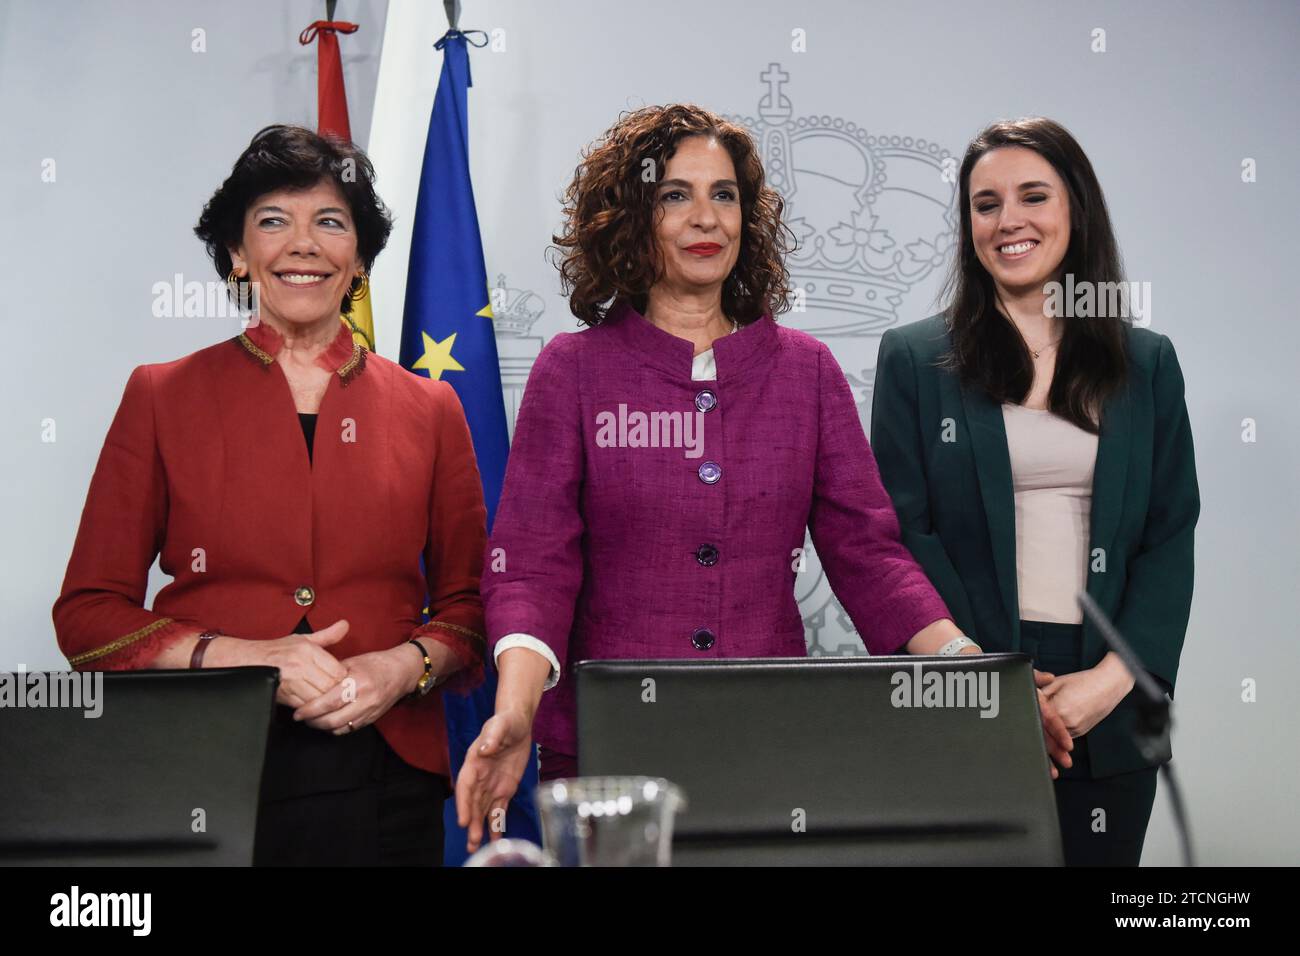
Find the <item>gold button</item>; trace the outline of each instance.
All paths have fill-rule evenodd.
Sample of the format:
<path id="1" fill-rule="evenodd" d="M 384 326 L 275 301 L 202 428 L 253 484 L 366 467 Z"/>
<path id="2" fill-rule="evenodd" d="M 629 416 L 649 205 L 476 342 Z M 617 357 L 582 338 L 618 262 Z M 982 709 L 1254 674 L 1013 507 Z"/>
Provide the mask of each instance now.
<path id="1" fill-rule="evenodd" d="M 306 606 L 311 605 L 314 601 L 314 593 L 313 589 L 307 586 L 301 586 L 295 591 L 294 596 L 295 602 L 300 606 Z"/>

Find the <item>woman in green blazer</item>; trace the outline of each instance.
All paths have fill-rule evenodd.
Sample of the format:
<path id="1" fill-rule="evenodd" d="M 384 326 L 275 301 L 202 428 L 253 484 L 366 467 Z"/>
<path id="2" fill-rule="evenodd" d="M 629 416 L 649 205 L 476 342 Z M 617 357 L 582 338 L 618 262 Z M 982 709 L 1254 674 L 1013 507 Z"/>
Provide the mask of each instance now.
<path id="1" fill-rule="evenodd" d="M 988 651 L 1021 651 L 1033 657 L 1039 685 L 1069 728 L 1075 747 L 1055 783 L 1066 864 L 1137 865 L 1154 798 L 1157 766 L 1171 755 L 1145 759 L 1132 739 L 1137 708 L 1132 678 L 1090 623 L 1084 622 L 1075 597 L 1084 588 L 1116 623 L 1148 670 L 1172 697 L 1193 594 L 1193 532 L 1199 512 L 1199 493 L 1182 375 L 1169 338 L 1134 325 L 1149 297 L 1110 294 L 1122 277 L 1118 251 L 1099 183 L 1085 154 L 1066 130 L 1050 120 L 1035 118 L 991 125 L 970 144 L 960 171 L 960 232 L 943 313 L 885 333 L 881 341 L 874 391 L 870 442 L 901 522 L 904 542 L 937 587 L 962 631 Z"/>

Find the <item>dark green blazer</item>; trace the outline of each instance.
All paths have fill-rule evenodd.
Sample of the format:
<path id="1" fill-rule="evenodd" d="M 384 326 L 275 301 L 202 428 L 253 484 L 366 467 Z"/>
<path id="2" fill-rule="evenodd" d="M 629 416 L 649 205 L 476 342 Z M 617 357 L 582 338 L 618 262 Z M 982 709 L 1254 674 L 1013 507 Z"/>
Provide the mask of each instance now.
<path id="1" fill-rule="evenodd" d="M 1020 645 L 1012 474 L 1001 407 L 983 391 L 961 388 L 956 373 L 938 367 L 951 344 L 944 318 L 936 316 L 885 332 L 879 349 L 871 421 L 871 443 L 884 483 L 896 507 L 904 541 L 948 605 L 957 625 L 987 651 L 1019 651 Z M 1193 587 L 1193 533 L 1199 513 L 1199 493 L 1182 375 L 1170 339 L 1148 330 L 1128 328 L 1129 376 L 1126 387 L 1103 407 L 1092 492 L 1088 592 L 1115 623 L 1153 676 L 1172 694 L 1188 621 Z M 1137 709 L 1133 692 L 1087 735 L 1094 778 L 1151 766 L 1129 740 Z M 1093 667 L 1107 652 L 1102 638 L 1089 622 L 1083 626 L 1082 667 Z"/>

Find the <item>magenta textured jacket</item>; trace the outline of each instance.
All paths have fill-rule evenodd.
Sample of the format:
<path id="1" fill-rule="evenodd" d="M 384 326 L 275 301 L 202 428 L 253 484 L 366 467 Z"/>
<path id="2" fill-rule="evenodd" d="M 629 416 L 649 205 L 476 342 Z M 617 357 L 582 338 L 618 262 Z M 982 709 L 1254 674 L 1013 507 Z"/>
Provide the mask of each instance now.
<path id="1" fill-rule="evenodd" d="M 779 326 L 769 315 L 714 342 L 716 381 L 692 381 L 693 344 L 656 327 L 629 306 L 620 305 L 595 328 L 555 335 L 536 360 L 520 407 L 503 489 L 481 579 L 490 644 L 513 632 L 533 635 L 552 648 L 563 670 L 558 686 L 545 692 L 534 724 L 535 741 L 559 753 L 576 754 L 574 665 L 580 660 L 805 656 L 807 643 L 793 585 L 807 528 L 830 583 L 872 654 L 893 654 L 924 626 L 951 615 L 900 539 L 899 524 L 864 433 L 848 383 L 828 348 L 807 334 Z"/>

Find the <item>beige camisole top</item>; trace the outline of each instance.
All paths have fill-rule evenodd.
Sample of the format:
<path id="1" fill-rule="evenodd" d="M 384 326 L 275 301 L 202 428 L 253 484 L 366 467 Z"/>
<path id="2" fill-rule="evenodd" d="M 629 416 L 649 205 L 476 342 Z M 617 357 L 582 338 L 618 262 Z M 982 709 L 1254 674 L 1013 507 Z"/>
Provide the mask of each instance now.
<path id="1" fill-rule="evenodd" d="M 1050 412 L 1004 403 L 1003 413 L 1013 480 L 1016 527 L 1016 556 L 1020 620 L 1080 624 L 1083 618 L 1075 596 L 1087 586 L 1092 481 L 1099 438 Z"/>

